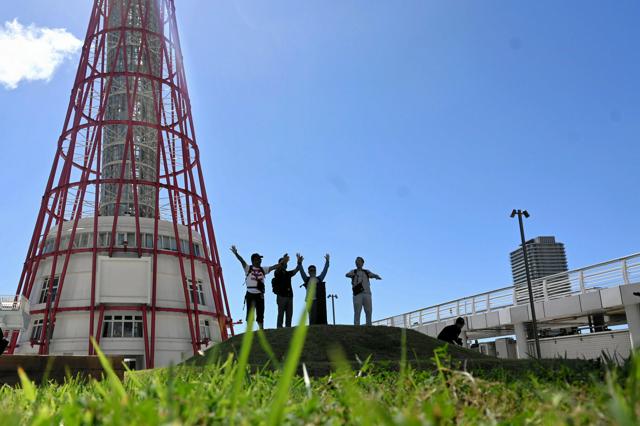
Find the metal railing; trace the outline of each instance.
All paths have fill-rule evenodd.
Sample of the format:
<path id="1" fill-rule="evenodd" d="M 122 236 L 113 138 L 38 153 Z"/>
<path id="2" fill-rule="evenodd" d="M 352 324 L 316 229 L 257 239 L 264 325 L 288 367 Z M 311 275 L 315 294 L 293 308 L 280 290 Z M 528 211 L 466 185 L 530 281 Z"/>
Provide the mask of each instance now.
<path id="1" fill-rule="evenodd" d="M 532 281 L 532 285 L 535 301 L 545 301 L 621 285 L 640 282 L 640 252 L 631 255 L 538 279 Z M 462 298 L 387 318 L 375 321 L 372 324 L 400 327 L 412 328 L 460 316 L 465 316 L 489 312 L 511 306 L 530 303 L 526 284 L 520 284 Z"/>
<path id="2" fill-rule="evenodd" d="M 14 295 L 10 296 L 0 296 L 0 311 L 17 311 L 24 310 L 28 312 L 29 308 L 29 303 L 28 299 L 21 295 Z"/>

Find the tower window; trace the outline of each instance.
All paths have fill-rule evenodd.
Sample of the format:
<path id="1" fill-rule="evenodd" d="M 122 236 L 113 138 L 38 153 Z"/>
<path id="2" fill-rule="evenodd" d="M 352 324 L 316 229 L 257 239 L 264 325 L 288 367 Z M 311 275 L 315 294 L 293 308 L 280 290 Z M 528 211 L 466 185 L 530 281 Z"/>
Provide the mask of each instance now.
<path id="1" fill-rule="evenodd" d="M 143 337 L 143 331 L 142 316 L 120 315 L 109 315 L 104 317 L 104 322 L 102 334 L 102 337 L 107 338 L 138 338 Z"/>
<path id="2" fill-rule="evenodd" d="M 42 335 L 43 323 L 43 319 L 39 319 L 34 321 L 31 336 L 31 340 L 36 341 L 40 340 L 40 339 Z"/>
<path id="3" fill-rule="evenodd" d="M 211 340 L 211 335 L 210 320 L 206 319 L 200 319 L 200 337 L 202 340 L 206 339 Z"/>
<path id="4" fill-rule="evenodd" d="M 200 306 L 205 304 L 204 293 L 203 287 L 202 280 L 197 280 L 196 283 L 196 292 L 197 302 Z M 193 297 L 192 280 L 188 278 L 188 291 L 189 295 L 190 303 L 193 303 Z"/>
<path id="5" fill-rule="evenodd" d="M 46 277 L 43 282 L 39 299 L 38 303 L 47 303 L 50 277 Z M 59 277 L 55 277 L 53 282 L 52 289 L 51 298 L 52 302 L 55 300 L 58 289 Z"/>
<path id="6" fill-rule="evenodd" d="M 106 247 L 110 245 L 111 236 L 111 232 L 100 232 L 99 235 L 99 246 L 102 247 Z"/>
<path id="7" fill-rule="evenodd" d="M 145 242 L 144 247 L 147 248 L 153 248 L 154 244 L 153 243 L 153 234 L 144 234 Z"/>

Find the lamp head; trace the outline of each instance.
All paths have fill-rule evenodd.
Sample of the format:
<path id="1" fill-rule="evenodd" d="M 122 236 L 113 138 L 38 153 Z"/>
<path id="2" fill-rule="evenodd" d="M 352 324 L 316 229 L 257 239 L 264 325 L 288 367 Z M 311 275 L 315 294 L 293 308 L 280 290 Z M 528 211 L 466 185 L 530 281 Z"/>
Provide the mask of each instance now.
<path id="1" fill-rule="evenodd" d="M 527 210 L 525 210 L 522 212 L 525 218 L 529 218 L 530 215 L 529 214 Z"/>
<path id="2" fill-rule="evenodd" d="M 513 218 L 517 215 L 517 211 L 514 209 L 513 209 L 510 215 L 511 218 Z"/>

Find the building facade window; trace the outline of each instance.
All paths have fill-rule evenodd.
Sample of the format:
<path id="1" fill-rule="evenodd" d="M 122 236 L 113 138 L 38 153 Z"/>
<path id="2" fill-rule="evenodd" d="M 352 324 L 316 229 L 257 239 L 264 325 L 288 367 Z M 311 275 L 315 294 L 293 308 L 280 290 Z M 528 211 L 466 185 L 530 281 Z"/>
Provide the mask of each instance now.
<path id="1" fill-rule="evenodd" d="M 42 335 L 43 323 L 43 319 L 39 319 L 34 321 L 31 335 L 31 340 L 33 341 L 39 341 Z"/>
<path id="2" fill-rule="evenodd" d="M 99 246 L 102 247 L 106 247 L 110 245 L 111 237 L 111 232 L 100 232 L 99 235 Z"/>
<path id="3" fill-rule="evenodd" d="M 203 340 L 211 340 L 211 335 L 210 320 L 206 319 L 200 319 L 200 338 Z"/>
<path id="4" fill-rule="evenodd" d="M 38 303 L 45 303 L 47 302 L 49 286 L 50 278 L 48 277 L 44 279 L 38 301 Z M 52 288 L 51 298 L 52 302 L 54 301 L 58 290 L 59 277 L 54 277 Z"/>
<path id="5" fill-rule="evenodd" d="M 108 315 L 104 317 L 104 322 L 102 334 L 102 337 L 107 338 L 136 338 L 143 337 L 143 331 L 142 316 L 122 315 Z"/>
<path id="6" fill-rule="evenodd" d="M 204 291 L 203 288 L 202 280 L 197 280 L 196 283 L 196 290 L 197 304 L 201 305 L 205 305 Z M 193 303 L 193 297 L 192 280 L 188 278 L 188 291 L 189 295 L 190 303 Z"/>
<path id="7" fill-rule="evenodd" d="M 115 246 L 120 247 L 124 247 L 126 242 L 127 247 L 136 247 L 138 246 L 135 232 L 116 232 Z M 77 233 L 74 238 L 73 248 L 82 248 L 93 247 L 93 232 Z M 176 239 L 172 236 L 158 236 L 158 249 L 165 250 L 178 251 Z M 180 239 L 180 243 L 181 251 L 186 254 L 192 254 L 200 258 L 202 251 L 200 245 L 196 243 L 192 244 L 193 250 L 189 250 L 189 245 L 188 240 Z M 111 240 L 111 232 L 98 232 L 98 247 L 109 247 Z M 143 248 L 153 249 L 153 234 L 145 233 L 141 233 L 140 238 Z M 55 237 L 46 240 L 43 247 L 43 254 L 47 254 L 54 251 L 55 243 Z M 69 241 L 69 236 L 64 236 L 61 240 L 59 250 L 67 250 Z"/>

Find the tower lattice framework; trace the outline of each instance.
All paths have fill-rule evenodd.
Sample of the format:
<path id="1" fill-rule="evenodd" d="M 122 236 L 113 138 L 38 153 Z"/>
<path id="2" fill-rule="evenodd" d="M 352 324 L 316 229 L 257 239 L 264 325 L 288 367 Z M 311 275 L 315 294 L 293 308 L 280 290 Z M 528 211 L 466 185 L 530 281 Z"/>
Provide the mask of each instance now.
<path id="1" fill-rule="evenodd" d="M 208 315 L 218 322 L 222 340 L 234 334 L 194 129 L 173 0 L 94 0 L 87 32 L 64 123 L 16 293 L 34 300 L 35 291 L 41 295 L 42 309 L 32 310 L 32 315 L 42 315 L 41 332 L 30 343 L 42 354 L 48 354 L 58 315 L 62 312 L 89 312 L 86 330 L 87 353 L 93 353 L 89 335 L 100 341 L 105 311 L 133 311 L 142 315 L 146 366 L 153 367 L 156 341 L 156 316 L 158 312 L 173 312 L 187 316 L 190 342 L 194 354 L 208 341 L 201 334 L 200 317 Z M 97 263 L 103 257 L 151 258 L 150 303 L 118 304 L 114 306 L 96 300 Z M 177 260 L 180 292 L 184 299 L 183 307 L 164 307 L 157 298 L 158 259 L 162 257 Z M 91 258 L 90 276 L 86 280 L 88 303 L 72 306 L 61 302 L 71 262 L 80 254 Z M 198 282 L 210 290 L 215 310 L 205 313 L 199 303 Z M 13 332 L 8 353 L 14 353 L 18 339 L 18 332 Z M 124 222 L 135 225 L 135 231 L 119 232 Z M 169 237 L 159 235 L 161 226 L 171 230 Z M 44 284 L 40 291 L 36 285 L 43 280 Z"/>

